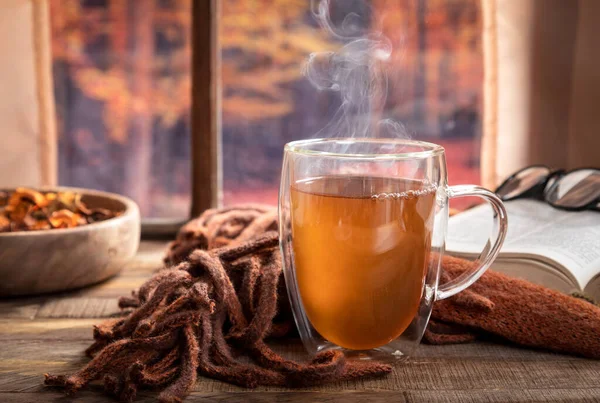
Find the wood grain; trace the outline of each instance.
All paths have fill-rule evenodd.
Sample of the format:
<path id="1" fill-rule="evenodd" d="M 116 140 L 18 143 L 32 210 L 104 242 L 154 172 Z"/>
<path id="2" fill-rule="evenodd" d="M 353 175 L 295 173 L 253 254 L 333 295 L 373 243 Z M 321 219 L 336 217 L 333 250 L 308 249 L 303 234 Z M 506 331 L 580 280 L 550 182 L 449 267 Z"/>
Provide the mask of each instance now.
<path id="1" fill-rule="evenodd" d="M 220 142 L 220 132 L 219 105 L 220 49 L 218 43 L 218 27 L 219 1 L 215 0 L 192 1 L 192 98 L 191 113 L 192 129 L 191 133 L 192 143 L 192 207 L 191 216 L 195 217 L 207 208 L 216 207 L 219 203 L 219 196 L 220 168 L 219 162 Z"/>
<path id="2" fill-rule="evenodd" d="M 188 401 L 217 402 L 298 402 L 302 401 L 387 402 L 467 402 L 566 401 L 590 402 L 600 400 L 600 362 L 592 360 L 492 343 L 479 342 L 474 344 L 439 346 L 422 345 L 414 356 L 396 366 L 390 376 L 381 379 L 339 383 L 297 390 L 269 387 L 262 387 L 251 391 L 207 378 L 199 378 Z M 69 373 L 78 369 L 88 361 L 82 353 L 92 340 L 92 325 L 119 312 L 113 297 L 126 294 L 139 285 L 159 267 L 165 243 L 142 242 L 138 256 L 119 276 L 100 285 L 79 291 L 34 298 L 23 298 L 0 301 L 0 402 L 68 402 L 59 391 L 42 386 L 43 372 Z M 306 354 L 299 340 L 287 340 L 272 343 L 275 350 L 292 359 L 307 359 Z M 103 395 L 100 385 L 93 386 L 77 396 L 80 402 L 113 402 Z M 144 390 L 137 401 L 144 402 L 156 401 L 156 393 Z"/>

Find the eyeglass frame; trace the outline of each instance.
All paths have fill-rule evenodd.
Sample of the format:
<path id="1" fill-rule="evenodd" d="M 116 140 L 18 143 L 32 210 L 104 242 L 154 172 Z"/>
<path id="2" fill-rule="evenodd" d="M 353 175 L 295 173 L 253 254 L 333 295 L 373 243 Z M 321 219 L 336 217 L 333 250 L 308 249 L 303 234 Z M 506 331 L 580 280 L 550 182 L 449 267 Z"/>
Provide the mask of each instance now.
<path id="1" fill-rule="evenodd" d="M 554 169 L 542 164 L 534 164 L 523 168 L 515 172 L 502 182 L 494 191 L 502 201 L 508 201 L 525 198 L 532 198 L 543 201 L 547 203 L 554 208 L 567 211 L 580 211 L 589 210 L 600 211 L 600 197 L 595 199 L 584 205 L 576 207 L 557 205 L 547 200 L 546 195 L 550 193 L 563 177 L 572 173 L 583 170 L 594 170 L 600 172 L 600 168 L 590 167 L 582 167 L 570 170 L 560 169 Z M 509 182 L 515 179 L 522 172 L 532 168 L 546 168 L 550 172 L 536 184 L 529 189 L 520 194 L 510 197 L 504 197 L 498 194 L 502 187 L 506 186 Z"/>

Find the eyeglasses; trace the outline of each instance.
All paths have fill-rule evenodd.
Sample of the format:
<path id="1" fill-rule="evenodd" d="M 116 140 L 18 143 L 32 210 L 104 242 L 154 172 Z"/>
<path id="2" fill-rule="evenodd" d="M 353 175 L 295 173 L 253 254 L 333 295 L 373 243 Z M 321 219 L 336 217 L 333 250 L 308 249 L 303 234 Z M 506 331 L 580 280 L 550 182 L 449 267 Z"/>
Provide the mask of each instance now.
<path id="1" fill-rule="evenodd" d="M 594 168 L 581 168 L 570 171 L 560 170 L 554 170 L 544 165 L 533 165 L 516 172 L 507 179 L 494 191 L 503 201 L 507 201 L 522 198 L 533 198 L 545 201 L 555 208 L 573 211 L 577 211 L 590 209 L 600 211 L 600 169 Z"/>

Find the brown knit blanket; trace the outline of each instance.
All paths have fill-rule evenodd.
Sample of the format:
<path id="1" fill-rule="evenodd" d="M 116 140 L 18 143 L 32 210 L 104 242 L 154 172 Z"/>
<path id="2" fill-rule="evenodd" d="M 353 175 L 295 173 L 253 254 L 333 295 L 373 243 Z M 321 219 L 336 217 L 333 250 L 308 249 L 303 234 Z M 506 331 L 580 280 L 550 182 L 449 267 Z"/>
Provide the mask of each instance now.
<path id="1" fill-rule="evenodd" d="M 133 401 L 140 386 L 163 389 L 158 398 L 163 402 L 180 402 L 195 382 L 198 374 L 247 387 L 266 385 L 295 387 L 384 375 L 391 371 L 391 366 L 381 363 L 347 360 L 340 351 L 324 351 L 305 364 L 285 359 L 271 350 L 264 339 L 289 335 L 294 329 L 281 272 L 281 259 L 278 247 L 276 211 L 269 207 L 248 205 L 218 210 L 209 210 L 184 226 L 169 247 L 165 259 L 166 266 L 129 297 L 120 298 L 119 305 L 126 310 L 126 316 L 94 326 L 94 342 L 86 352 L 92 359 L 83 369 L 69 376 L 46 375 L 46 385 L 63 387 L 67 393 L 74 393 L 93 380 L 102 379 L 107 392 L 122 401 Z M 467 290 L 447 300 L 436 302 L 425 340 L 437 344 L 467 342 L 490 333 L 519 344 L 590 357 L 599 358 L 600 309 L 591 304 L 527 282 L 489 271 Z M 444 256 L 442 281 L 452 278 L 471 268 L 471 262 Z"/>

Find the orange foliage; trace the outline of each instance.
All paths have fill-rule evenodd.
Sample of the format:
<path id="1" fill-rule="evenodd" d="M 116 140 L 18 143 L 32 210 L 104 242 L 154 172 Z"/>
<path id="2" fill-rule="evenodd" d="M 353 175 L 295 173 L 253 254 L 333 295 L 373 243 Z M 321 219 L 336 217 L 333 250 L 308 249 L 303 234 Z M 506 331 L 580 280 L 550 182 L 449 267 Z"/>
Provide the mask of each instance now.
<path id="1" fill-rule="evenodd" d="M 160 123 L 168 127 L 188 113 L 191 102 L 189 64 L 191 50 L 189 33 L 191 0 L 179 0 L 174 8 L 155 10 L 151 24 L 167 38 L 176 39 L 183 31 L 182 46 L 167 59 L 157 54 L 148 64 L 153 76 L 152 101 L 140 100 L 132 89 L 130 75 L 139 73 L 130 70 L 126 44 L 134 29 L 127 26 L 127 8 L 140 5 L 122 0 L 111 0 L 108 8 L 83 9 L 79 0 L 64 0 L 51 3 L 54 59 L 67 61 L 75 72 L 73 76 L 77 84 L 87 96 L 106 102 L 105 121 L 110 140 L 125 142 L 129 112 L 157 116 Z M 301 79 L 301 68 L 309 53 L 335 49 L 342 44 L 333 40 L 323 31 L 305 24 L 310 18 L 310 0 L 228 0 L 221 2 L 220 41 L 223 51 L 222 80 L 223 92 L 222 107 L 225 122 L 249 121 L 285 116 L 294 109 L 291 91 L 286 85 Z M 405 115 L 403 99 L 415 97 L 415 77 L 423 72 L 419 70 L 418 29 L 427 28 L 426 59 L 427 99 L 429 120 L 436 121 L 438 114 L 449 114 L 458 100 L 438 101 L 436 97 L 442 86 L 460 89 L 460 93 L 480 93 L 482 74 L 480 51 L 480 24 L 478 16 L 480 11 L 476 1 L 454 0 L 427 0 L 425 27 L 419 27 L 417 19 L 417 0 L 374 0 L 373 30 L 381 30 L 392 42 L 394 50 L 389 66 L 389 78 L 400 83 L 387 99 L 399 115 Z M 84 46 L 95 40 L 100 35 L 108 35 L 115 53 L 113 67 L 105 70 L 93 65 Z M 453 84 L 441 82 L 438 67 L 445 53 L 451 52 L 453 60 L 450 73 Z M 157 76 L 156 72 L 167 64 L 182 73 L 166 77 Z M 449 21 L 452 7 L 459 8 L 459 21 Z M 458 102 L 464 104 L 470 101 L 463 96 Z"/>
<path id="2" fill-rule="evenodd" d="M 289 89 L 284 88 L 284 84 L 291 83 L 300 79 L 302 65 L 310 53 L 336 49 L 339 45 L 330 40 L 323 31 L 309 27 L 305 23 L 306 18 L 310 18 L 310 0 L 243 0 L 231 1 L 223 1 L 220 37 L 222 48 L 228 51 L 240 51 L 235 55 L 224 54 L 222 71 L 223 97 L 222 107 L 224 120 L 228 122 L 245 121 L 253 122 L 260 119 L 282 117 L 292 112 L 295 106 Z M 228 94 L 235 91 L 234 95 Z"/>
<path id="3" fill-rule="evenodd" d="M 179 50 L 170 54 L 168 59 L 157 54 L 152 60 L 148 60 L 148 72 L 153 78 L 150 100 L 147 96 L 138 96 L 133 89 L 132 75 L 147 73 L 131 70 L 131 55 L 127 54 L 127 43 L 135 32 L 127 23 L 127 7 L 139 4 L 121 0 L 111 0 L 108 8 L 82 8 L 80 0 L 63 0 L 59 2 L 50 2 L 51 12 L 52 48 L 54 60 L 66 62 L 76 86 L 89 98 L 104 102 L 103 117 L 108 139 L 121 144 L 127 142 L 130 119 L 134 116 L 157 117 L 164 126 L 170 127 L 182 116 L 188 114 L 191 103 L 190 92 L 191 84 L 189 70 L 189 63 L 191 51 L 190 40 L 190 0 L 179 0 L 174 9 L 156 11 L 148 23 L 154 24 L 154 30 L 163 32 L 166 38 L 172 39 L 183 31 L 183 44 Z M 113 52 L 105 51 L 108 59 L 113 61 L 108 69 L 103 69 L 92 61 L 85 45 L 95 42 L 102 34 L 109 37 Z M 157 72 L 167 64 L 176 74 L 161 77 Z"/>

